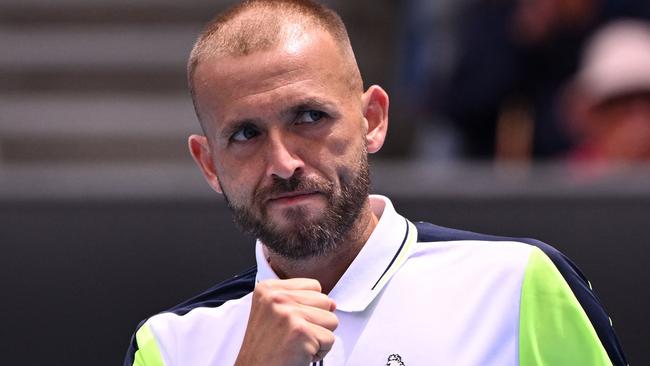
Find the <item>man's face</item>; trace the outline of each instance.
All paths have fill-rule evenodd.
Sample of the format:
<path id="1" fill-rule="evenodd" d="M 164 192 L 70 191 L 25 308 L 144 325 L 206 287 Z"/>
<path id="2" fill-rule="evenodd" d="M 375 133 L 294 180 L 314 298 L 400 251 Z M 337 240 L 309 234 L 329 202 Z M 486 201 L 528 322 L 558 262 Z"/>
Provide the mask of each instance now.
<path id="1" fill-rule="evenodd" d="M 285 257 L 294 259 L 311 257 L 331 251 L 349 231 L 367 200 L 369 189 L 366 141 L 367 123 L 363 116 L 362 93 L 352 89 L 341 52 L 328 33 L 314 31 L 288 41 L 273 49 L 239 57 L 221 56 L 214 60 L 207 59 L 198 66 L 195 76 L 197 106 L 202 119 L 207 126 L 207 137 L 219 187 L 234 213 L 235 220 L 241 228 L 259 238 L 273 251 Z"/>
<path id="2" fill-rule="evenodd" d="M 588 112 L 587 136 L 599 151 L 602 157 L 612 160 L 650 160 L 650 92 L 642 91 L 611 98 L 592 107 Z"/>

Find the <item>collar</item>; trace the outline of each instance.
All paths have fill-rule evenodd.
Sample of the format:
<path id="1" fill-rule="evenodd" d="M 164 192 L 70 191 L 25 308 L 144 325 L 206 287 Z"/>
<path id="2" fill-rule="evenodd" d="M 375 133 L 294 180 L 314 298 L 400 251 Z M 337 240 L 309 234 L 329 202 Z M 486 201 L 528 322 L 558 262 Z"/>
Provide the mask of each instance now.
<path id="1" fill-rule="evenodd" d="M 371 209 L 379 219 L 377 225 L 368 240 L 328 296 L 336 302 L 338 311 L 351 312 L 364 311 L 408 257 L 413 243 L 417 241 L 417 231 L 414 225 L 396 212 L 391 202 L 387 197 L 376 195 L 370 195 L 370 201 Z M 263 244 L 258 240 L 256 244 L 256 258 L 258 270 L 256 280 L 279 279 L 271 268 L 264 253 Z"/>

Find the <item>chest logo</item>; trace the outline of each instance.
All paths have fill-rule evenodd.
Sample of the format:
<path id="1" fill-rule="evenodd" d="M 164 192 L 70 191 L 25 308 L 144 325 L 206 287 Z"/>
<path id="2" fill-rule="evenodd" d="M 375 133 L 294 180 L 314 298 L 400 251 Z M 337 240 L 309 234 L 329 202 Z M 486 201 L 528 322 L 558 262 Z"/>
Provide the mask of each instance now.
<path id="1" fill-rule="evenodd" d="M 402 361 L 401 356 L 397 354 L 391 354 L 388 358 L 388 360 L 385 366 L 405 366 L 405 365 Z"/>

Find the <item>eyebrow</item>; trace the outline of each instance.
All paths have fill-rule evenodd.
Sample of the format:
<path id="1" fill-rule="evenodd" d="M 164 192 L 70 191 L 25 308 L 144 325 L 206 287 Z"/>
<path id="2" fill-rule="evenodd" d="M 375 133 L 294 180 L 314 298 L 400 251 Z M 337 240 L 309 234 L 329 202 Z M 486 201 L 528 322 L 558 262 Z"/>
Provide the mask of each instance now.
<path id="1" fill-rule="evenodd" d="M 310 98 L 305 98 L 299 101 L 294 105 L 290 107 L 286 110 L 281 113 L 284 115 L 289 114 L 289 115 L 308 110 L 313 109 L 325 109 L 329 113 L 337 113 L 338 111 L 336 104 L 319 98 Z"/>

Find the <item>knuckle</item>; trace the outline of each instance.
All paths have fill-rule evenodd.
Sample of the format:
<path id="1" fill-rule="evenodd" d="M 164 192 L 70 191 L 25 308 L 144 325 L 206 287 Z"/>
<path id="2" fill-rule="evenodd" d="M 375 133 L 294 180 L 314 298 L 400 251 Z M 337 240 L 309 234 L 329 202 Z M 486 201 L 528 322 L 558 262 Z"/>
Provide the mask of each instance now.
<path id="1" fill-rule="evenodd" d="M 266 293 L 264 297 L 267 303 L 276 304 L 278 304 L 284 302 L 283 300 L 284 296 L 283 294 L 277 291 L 270 291 Z"/>
<path id="2" fill-rule="evenodd" d="M 309 279 L 310 283 L 310 287 L 314 289 L 314 290 L 318 292 L 322 292 L 322 288 L 320 282 L 314 279 Z"/>
<path id="3" fill-rule="evenodd" d="M 264 282 L 260 282 L 255 285 L 253 293 L 254 296 L 261 297 L 265 295 L 266 293 L 270 291 L 270 286 L 268 283 Z"/>
<path id="4" fill-rule="evenodd" d="M 306 354 L 313 356 L 318 356 L 319 350 L 319 346 L 317 342 L 304 342 L 302 346 L 302 351 Z"/>
<path id="5" fill-rule="evenodd" d="M 280 304 L 275 304 L 273 307 L 273 312 L 278 318 L 282 319 L 290 325 L 293 320 L 292 319 L 296 316 L 294 316 L 292 311 L 285 306 L 281 306 Z"/>
<path id="6" fill-rule="evenodd" d="M 333 333 L 329 333 L 326 335 L 322 337 L 324 338 L 320 340 L 320 344 L 321 348 L 328 349 L 330 349 L 333 345 L 335 341 L 335 337 Z"/>
<path id="7" fill-rule="evenodd" d="M 270 316 L 273 320 L 273 324 L 283 330 L 290 333 L 297 333 L 303 330 L 304 326 L 305 325 L 301 324 L 302 318 L 299 317 L 291 307 L 281 304 L 273 304 L 271 307 Z"/>
<path id="8" fill-rule="evenodd" d="M 304 322 L 293 319 L 289 319 L 289 337 L 295 340 L 303 340 L 308 333 L 308 328 Z"/>
<path id="9" fill-rule="evenodd" d="M 286 302 L 288 296 L 283 292 L 276 289 L 272 288 L 265 284 L 266 285 L 259 285 L 255 288 L 253 296 L 256 301 L 268 305 L 277 304 Z"/>

